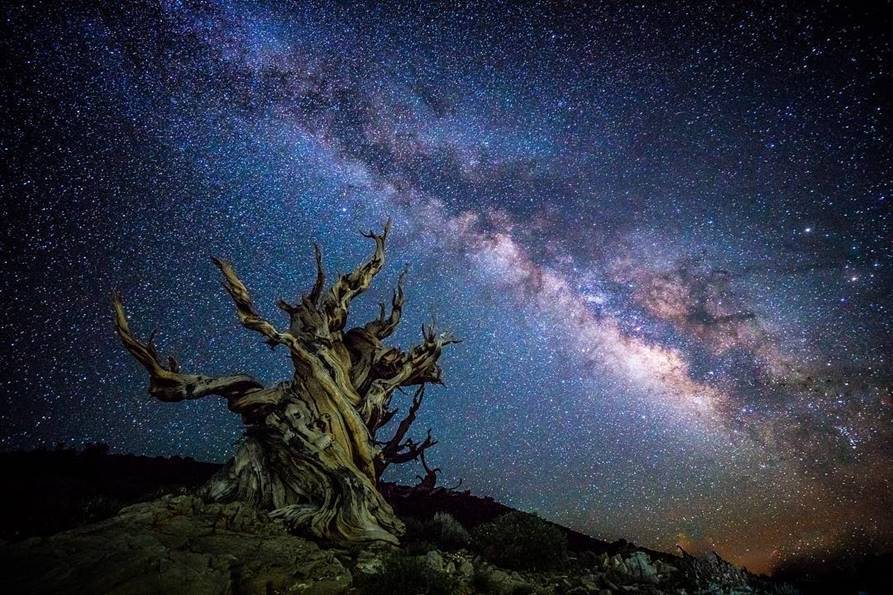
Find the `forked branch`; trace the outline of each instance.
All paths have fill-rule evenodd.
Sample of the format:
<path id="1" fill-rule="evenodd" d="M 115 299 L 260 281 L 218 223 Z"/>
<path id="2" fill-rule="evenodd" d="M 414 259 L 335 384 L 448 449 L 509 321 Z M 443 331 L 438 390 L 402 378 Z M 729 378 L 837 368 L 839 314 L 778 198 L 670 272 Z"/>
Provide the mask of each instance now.
<path id="1" fill-rule="evenodd" d="M 387 411 L 389 402 L 394 390 L 400 387 L 422 385 L 426 383 L 442 384 L 442 371 L 437 362 L 444 346 L 460 342 L 451 333 L 438 333 L 433 325 L 423 325 L 423 342 L 413 347 L 406 353 L 396 349 L 387 349 L 378 353 L 372 367 L 371 376 L 375 379 L 370 382 L 362 403 L 361 414 L 364 421 L 370 428 L 376 426 L 376 421 Z"/>
<path id="2" fill-rule="evenodd" d="M 422 384 L 427 382 L 437 384 L 442 384 L 442 371 L 437 363 L 444 347 L 461 341 L 449 332 L 438 333 L 434 324 L 422 326 L 423 342 L 411 348 L 408 353 L 400 353 L 400 360 L 396 363 L 400 366 L 402 374 L 400 386 L 406 386 Z"/>
<path id="3" fill-rule="evenodd" d="M 401 446 L 401 450 L 393 455 L 387 462 L 387 464 L 402 464 L 417 459 L 429 448 L 438 442 L 432 438 L 430 427 L 425 438 L 422 442 L 417 443 L 408 438 Z"/>
<path id="4" fill-rule="evenodd" d="M 424 477 L 418 476 L 417 477 L 420 481 L 415 487 L 414 489 L 420 491 L 431 491 L 436 487 L 437 479 L 437 474 L 441 471 L 440 468 L 430 468 L 425 459 L 425 454 L 423 450 L 419 457 L 426 474 Z M 461 479 L 459 483 L 461 484 Z"/>
<path id="5" fill-rule="evenodd" d="M 330 331 L 341 331 L 346 322 L 350 301 L 368 289 L 374 277 L 382 269 L 384 262 L 385 244 L 391 228 L 391 219 L 387 220 L 382 234 L 377 234 L 373 231 L 365 232 L 362 235 L 373 240 L 375 244 L 374 252 L 370 258 L 349 273 L 340 276 L 332 286 L 324 300 L 323 306 L 328 318 Z"/>
<path id="6" fill-rule="evenodd" d="M 399 275 L 397 286 L 392 296 L 391 309 L 389 316 L 385 316 L 386 309 L 384 303 L 379 303 L 379 317 L 365 325 L 365 329 L 371 334 L 375 336 L 379 339 L 384 339 L 390 336 L 396 329 L 400 321 L 405 301 L 404 286 L 405 278 L 407 271 L 405 268 Z"/>
<path id="7" fill-rule="evenodd" d="M 410 408 L 407 414 L 400 423 L 391 439 L 384 443 L 376 459 L 376 468 L 377 476 L 381 477 L 382 472 L 391 464 L 399 464 L 409 462 L 421 456 L 424 451 L 438 442 L 433 439 L 429 428 L 426 438 L 421 442 L 417 443 L 410 439 L 406 439 L 406 435 L 417 417 L 417 413 L 422 404 L 424 397 L 424 385 L 420 385 L 414 394 Z"/>
<path id="8" fill-rule="evenodd" d="M 222 259 L 212 257 L 213 262 L 224 275 L 223 285 L 235 304 L 240 322 L 244 327 L 259 333 L 265 337 L 266 343 L 272 347 L 281 344 L 289 344 L 285 336 L 281 333 L 269 322 L 260 316 L 255 308 L 248 289 L 237 275 L 231 263 Z"/>
<path id="9" fill-rule="evenodd" d="M 181 373 L 179 365 L 171 355 L 165 365 L 159 357 L 151 338 L 145 342 L 140 340 L 130 331 L 128 322 L 120 294 L 114 292 L 112 298 L 112 302 L 115 312 L 115 321 L 116 331 L 125 347 L 150 374 L 149 394 L 161 401 L 174 402 L 190 399 L 195 399 L 210 395 L 218 395 L 227 398 L 232 404 L 250 393 L 260 391 L 264 387 L 251 376 L 242 374 L 218 377 L 213 377 Z"/>

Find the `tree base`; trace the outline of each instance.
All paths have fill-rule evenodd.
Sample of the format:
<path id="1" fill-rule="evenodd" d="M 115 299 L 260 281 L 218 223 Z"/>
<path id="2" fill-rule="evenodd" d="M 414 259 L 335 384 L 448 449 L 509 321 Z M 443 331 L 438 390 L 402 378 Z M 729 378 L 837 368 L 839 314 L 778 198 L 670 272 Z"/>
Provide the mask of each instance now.
<path id="1" fill-rule="evenodd" d="M 246 435 L 233 458 L 211 478 L 202 491 L 204 498 L 216 502 L 240 501 L 267 512 L 274 518 L 282 519 L 290 530 L 301 533 L 308 532 L 318 537 L 335 541 L 356 542 L 380 541 L 397 544 L 405 529 L 391 507 L 366 477 L 354 468 L 327 464 L 325 456 L 293 442 L 289 445 L 267 432 Z"/>

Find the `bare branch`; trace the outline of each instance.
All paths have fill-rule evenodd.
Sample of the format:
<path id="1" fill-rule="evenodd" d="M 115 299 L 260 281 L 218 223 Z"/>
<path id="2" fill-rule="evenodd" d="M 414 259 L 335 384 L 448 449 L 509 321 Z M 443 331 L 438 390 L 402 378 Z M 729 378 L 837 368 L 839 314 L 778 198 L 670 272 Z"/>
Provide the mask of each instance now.
<path id="1" fill-rule="evenodd" d="M 419 455 L 420 460 L 426 473 L 425 477 L 417 476 L 420 481 L 415 487 L 416 490 L 427 491 L 431 491 L 436 487 L 437 477 L 437 473 L 440 472 L 440 468 L 430 468 L 426 462 L 424 449 Z"/>
<path id="2" fill-rule="evenodd" d="M 409 429 L 416 418 L 418 409 L 420 408 L 424 398 L 425 386 L 421 384 L 415 392 L 412 398 L 412 402 L 408 413 L 400 423 L 392 438 L 388 442 L 383 449 L 383 452 L 390 452 L 399 449 L 399 445 L 404 439 Z"/>
<path id="3" fill-rule="evenodd" d="M 430 428 L 426 437 L 421 443 L 416 443 L 410 439 L 405 439 L 406 435 L 414 422 L 424 399 L 424 385 L 421 385 L 414 394 L 410 408 L 406 416 L 400 423 L 391 439 L 383 445 L 376 458 L 376 471 L 378 478 L 390 464 L 401 464 L 415 459 L 421 455 L 424 451 L 437 443 L 432 437 Z"/>
<path id="4" fill-rule="evenodd" d="M 429 428 L 426 438 L 420 443 L 416 443 L 410 439 L 406 440 L 401 446 L 401 450 L 394 454 L 391 458 L 386 461 L 385 468 L 391 464 L 402 464 L 417 459 L 429 448 L 437 444 L 437 441 L 432 438 L 431 431 Z"/>
<path id="5" fill-rule="evenodd" d="M 382 268 L 384 264 L 384 253 L 386 240 L 391 228 L 391 219 L 387 220 L 382 234 L 377 234 L 372 231 L 361 234 L 375 241 L 375 248 L 371 257 L 365 262 L 349 273 L 340 276 L 331 288 L 323 301 L 323 307 L 328 317 L 330 330 L 337 331 L 343 329 L 347 316 L 350 301 L 369 287 L 373 278 Z"/>
<path id="6" fill-rule="evenodd" d="M 404 269 L 399 275 L 398 282 L 393 294 L 390 315 L 385 319 L 385 306 L 381 302 L 379 317 L 365 325 L 365 329 L 372 334 L 380 339 L 384 339 L 391 335 L 396 329 L 400 321 L 405 300 L 404 287 L 405 277 L 408 269 Z"/>
<path id="7" fill-rule="evenodd" d="M 263 410 L 264 407 L 275 405 L 282 401 L 285 396 L 285 392 L 289 387 L 289 383 L 283 382 L 271 387 L 249 391 L 243 395 L 229 400 L 229 409 L 235 412 L 242 413 L 246 418 L 251 416 L 252 412 L 259 410 Z"/>
<path id="8" fill-rule="evenodd" d="M 368 428 L 374 426 L 374 421 L 380 417 L 381 411 L 387 407 L 393 391 L 399 387 L 421 385 L 428 383 L 442 384 L 442 371 L 437 362 L 441 354 L 443 346 L 458 342 L 450 333 L 437 333 L 432 325 L 425 325 L 423 329 L 424 343 L 415 346 L 408 352 L 403 352 L 395 348 L 382 350 L 377 354 L 368 377 L 373 378 L 366 389 L 360 409 L 361 415 Z"/>
<path id="9" fill-rule="evenodd" d="M 318 302 L 325 284 L 325 277 L 321 250 L 318 244 L 314 243 L 314 251 L 317 273 L 315 283 L 309 294 L 305 296 L 301 296 L 297 303 L 293 305 L 281 298 L 276 301 L 276 306 L 288 314 L 291 320 L 296 314 L 301 313 L 302 308 L 310 308 L 314 309 L 318 307 Z"/>
<path id="10" fill-rule="evenodd" d="M 314 243 L 314 252 L 316 264 L 317 276 L 313 287 L 309 295 L 307 296 L 310 302 L 315 305 L 318 303 L 325 285 L 325 277 L 321 249 L 318 243 Z"/>
<path id="11" fill-rule="evenodd" d="M 399 366 L 400 372 L 395 375 L 394 379 L 399 379 L 398 386 L 408 386 L 422 384 L 428 382 L 442 385 L 442 370 L 437 364 L 444 346 L 461 342 L 449 332 L 438 333 L 433 325 L 423 325 L 422 329 L 423 339 L 422 343 L 411 348 L 408 353 L 399 353 L 396 360 L 390 365 Z"/>
<path id="12" fill-rule="evenodd" d="M 243 374 L 219 377 L 213 377 L 180 373 L 179 365 L 171 355 L 166 365 L 162 363 L 151 339 L 145 342 L 139 340 L 130 330 L 120 294 L 114 292 L 112 298 L 112 302 L 115 312 L 116 331 L 125 347 L 150 374 L 149 394 L 162 401 L 173 402 L 199 398 L 209 395 L 220 395 L 231 401 L 264 388 L 259 382 L 250 376 Z"/>
<path id="13" fill-rule="evenodd" d="M 266 338 L 266 343 L 272 347 L 281 344 L 288 344 L 287 338 L 270 323 L 259 315 L 255 308 L 250 295 L 245 285 L 239 278 L 230 262 L 212 256 L 215 264 L 224 275 L 223 285 L 236 305 L 237 313 L 241 323 L 244 327 L 259 333 Z M 281 301 L 277 303 L 282 309 L 285 302 Z"/>

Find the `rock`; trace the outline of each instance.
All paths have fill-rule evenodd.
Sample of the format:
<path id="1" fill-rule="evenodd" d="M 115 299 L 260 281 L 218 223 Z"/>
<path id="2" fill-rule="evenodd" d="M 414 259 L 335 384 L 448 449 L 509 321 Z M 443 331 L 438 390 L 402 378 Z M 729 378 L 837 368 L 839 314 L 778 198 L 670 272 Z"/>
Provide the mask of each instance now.
<path id="1" fill-rule="evenodd" d="M 375 553 L 365 550 L 358 555 L 357 560 L 354 566 L 356 572 L 366 575 L 371 575 L 380 574 L 384 569 L 384 563 L 382 558 Z"/>
<path id="2" fill-rule="evenodd" d="M 625 576 L 629 574 L 629 570 L 620 554 L 616 554 L 608 560 L 607 569 L 608 570 L 618 575 Z"/>
<path id="3" fill-rule="evenodd" d="M 751 577 L 745 570 L 738 568 L 724 560 L 714 552 L 710 552 L 701 558 L 690 555 L 683 551 L 683 556 L 678 565 L 679 569 L 688 581 L 699 588 L 713 592 L 720 591 L 731 593 L 748 593 L 754 591 L 749 583 Z"/>
<path id="4" fill-rule="evenodd" d="M 441 554 L 436 550 L 430 550 L 426 555 L 425 560 L 428 567 L 435 571 L 440 572 L 444 572 L 444 560 Z"/>
<path id="5" fill-rule="evenodd" d="M 491 571 L 488 574 L 489 578 L 495 583 L 500 584 L 506 584 L 512 581 L 511 577 L 505 572 L 499 569 L 494 569 L 489 570 Z"/>
<path id="6" fill-rule="evenodd" d="M 629 576 L 639 581 L 654 583 L 658 582 L 658 570 L 653 566 L 649 557 L 644 551 L 636 551 L 625 560 L 625 567 L 627 568 Z"/>
<path id="7" fill-rule="evenodd" d="M 593 593 L 599 590 L 598 580 L 596 576 L 592 575 L 585 575 L 580 578 L 580 585 L 588 591 Z"/>
<path id="8" fill-rule="evenodd" d="M 8 569 L 0 580 L 0 591 L 39 593 L 73 592 L 86 593 L 171 593 L 220 594 L 237 593 L 261 594 L 285 592 L 320 595 L 346 592 L 352 582 L 350 574 L 332 553 L 321 549 L 314 542 L 288 534 L 282 526 L 240 504 L 208 504 L 192 496 L 169 497 L 125 508 L 117 515 L 105 521 L 42 539 L 33 539 L 3 547 L 0 551 L 0 564 Z"/>
<path id="9" fill-rule="evenodd" d="M 505 595 L 523 593 L 529 593 L 533 591 L 533 586 L 521 579 L 514 578 L 508 573 L 500 569 L 493 567 L 484 567 L 482 570 L 483 578 L 487 586 L 487 592 L 491 592 L 497 595 Z"/>
<path id="10" fill-rule="evenodd" d="M 674 566 L 662 560 L 658 560 L 654 563 L 658 573 L 662 577 L 666 577 L 674 573 L 678 572 L 678 569 Z"/>

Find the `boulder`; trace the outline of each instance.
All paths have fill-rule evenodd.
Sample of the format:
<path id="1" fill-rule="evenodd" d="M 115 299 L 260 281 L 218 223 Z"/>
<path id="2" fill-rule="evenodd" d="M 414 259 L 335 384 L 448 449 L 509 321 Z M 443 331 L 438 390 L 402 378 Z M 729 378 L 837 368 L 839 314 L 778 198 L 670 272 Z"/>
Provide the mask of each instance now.
<path id="1" fill-rule="evenodd" d="M 443 556 L 436 550 L 431 550 L 426 554 L 425 559 L 426 565 L 433 570 L 437 572 L 444 572 L 445 565 Z"/>
<path id="2" fill-rule="evenodd" d="M 585 575 L 580 577 L 580 586 L 587 590 L 587 592 L 593 593 L 599 591 L 599 584 L 598 577 L 591 575 Z"/>
<path id="3" fill-rule="evenodd" d="M 643 582 L 655 583 L 658 582 L 658 572 L 656 568 L 652 563 L 648 555 L 642 551 L 637 551 L 625 559 L 625 567 L 627 568 L 629 576 L 635 580 Z"/>
<path id="4" fill-rule="evenodd" d="M 384 569 L 384 559 L 380 552 L 370 549 L 364 549 L 358 555 L 354 567 L 356 572 L 365 575 L 369 575 L 380 574 Z"/>
<path id="5" fill-rule="evenodd" d="M 520 579 L 514 578 L 507 572 L 495 567 L 485 567 L 480 570 L 483 576 L 483 580 L 487 586 L 487 591 L 499 595 L 507 595 L 522 592 L 531 592 L 532 586 Z"/>
<path id="6" fill-rule="evenodd" d="M 620 554 L 616 554 L 609 559 L 606 568 L 615 575 L 625 576 L 629 575 L 629 570 Z"/>

